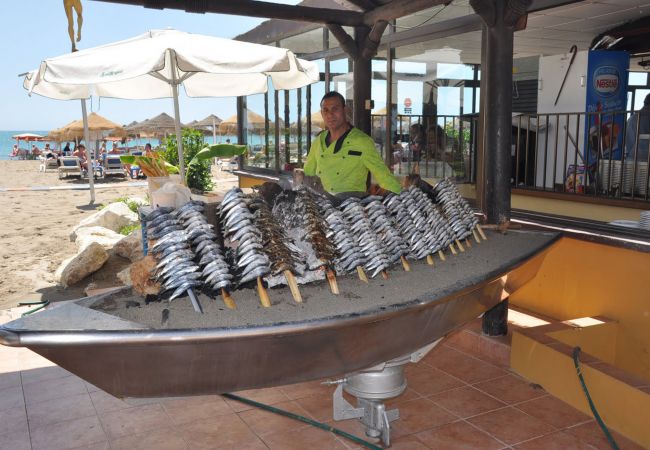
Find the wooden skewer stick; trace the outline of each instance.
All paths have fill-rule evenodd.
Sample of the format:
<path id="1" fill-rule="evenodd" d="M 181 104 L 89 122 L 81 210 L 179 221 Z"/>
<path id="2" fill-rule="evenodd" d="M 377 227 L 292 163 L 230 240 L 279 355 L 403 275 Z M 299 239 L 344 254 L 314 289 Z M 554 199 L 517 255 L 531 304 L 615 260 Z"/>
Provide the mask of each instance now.
<path id="1" fill-rule="evenodd" d="M 262 277 L 257 277 L 257 288 L 258 294 L 260 298 L 260 301 L 263 307 L 271 307 L 271 302 L 266 289 L 263 284 L 262 279 Z"/>
<path id="2" fill-rule="evenodd" d="M 483 240 L 487 240 L 487 237 L 481 227 L 480 224 L 477 224 L 476 227 L 477 228 L 480 235 Z"/>
<path id="3" fill-rule="evenodd" d="M 466 238 L 465 241 L 465 245 L 468 247 L 466 248 L 471 248 L 472 246 L 471 242 L 469 238 Z"/>
<path id="4" fill-rule="evenodd" d="M 472 233 L 477 244 L 480 244 L 481 242 L 481 241 L 477 233 L 475 228 L 473 228 L 472 231 Z"/>
<path id="5" fill-rule="evenodd" d="M 362 282 L 369 283 L 369 281 L 365 272 L 362 266 L 357 266 L 356 268 L 358 275 L 359 278 Z"/>
<path id="6" fill-rule="evenodd" d="M 457 252 L 453 244 L 454 243 L 450 243 L 449 248 L 451 252 L 453 255 L 457 255 Z"/>
<path id="7" fill-rule="evenodd" d="M 411 269 L 409 261 L 403 256 L 400 257 L 401 261 L 401 262 L 405 271 L 411 271 Z"/>
<path id="8" fill-rule="evenodd" d="M 222 298 L 224 302 L 225 305 L 230 309 L 236 309 L 236 305 L 233 299 L 230 295 L 224 288 L 221 289 Z"/>
<path id="9" fill-rule="evenodd" d="M 330 287 L 331 292 L 336 295 L 340 294 L 335 274 L 334 273 L 331 269 L 326 269 L 326 273 L 327 277 Z"/>
<path id="10" fill-rule="evenodd" d="M 465 250 L 461 242 L 457 239 L 455 239 L 455 242 L 458 247 L 458 248 L 461 252 L 465 252 Z"/>
<path id="11" fill-rule="evenodd" d="M 289 287 L 293 297 L 296 302 L 301 303 L 303 302 L 300 291 L 299 290 L 297 281 L 293 273 L 289 269 L 284 271 L 285 278 Z"/>
<path id="12" fill-rule="evenodd" d="M 389 279 L 389 275 L 387 271 L 383 270 L 381 273 L 383 279 L 385 280 Z"/>
<path id="13" fill-rule="evenodd" d="M 438 250 L 438 255 L 441 261 L 446 261 L 446 256 L 445 258 L 444 252 L 441 251 L 443 250 Z"/>
<path id="14" fill-rule="evenodd" d="M 433 255 L 429 254 L 426 258 L 427 264 L 433 266 L 434 264 L 434 260 Z"/>

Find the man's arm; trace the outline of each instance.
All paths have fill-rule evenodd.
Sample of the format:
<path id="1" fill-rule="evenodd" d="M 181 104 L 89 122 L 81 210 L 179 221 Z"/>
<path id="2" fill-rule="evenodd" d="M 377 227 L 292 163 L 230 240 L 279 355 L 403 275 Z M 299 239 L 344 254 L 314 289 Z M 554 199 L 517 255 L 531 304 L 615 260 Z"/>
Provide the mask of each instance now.
<path id="1" fill-rule="evenodd" d="M 371 173 L 379 185 L 383 188 L 391 191 L 395 193 L 401 193 L 401 187 L 399 182 L 390 171 L 374 147 L 374 143 L 370 140 L 370 144 L 364 150 L 364 163 L 366 167 Z"/>
<path id="2" fill-rule="evenodd" d="M 316 173 L 316 156 L 318 144 L 318 136 L 312 143 L 307 157 L 303 168 L 305 175 L 310 176 L 314 176 Z"/>

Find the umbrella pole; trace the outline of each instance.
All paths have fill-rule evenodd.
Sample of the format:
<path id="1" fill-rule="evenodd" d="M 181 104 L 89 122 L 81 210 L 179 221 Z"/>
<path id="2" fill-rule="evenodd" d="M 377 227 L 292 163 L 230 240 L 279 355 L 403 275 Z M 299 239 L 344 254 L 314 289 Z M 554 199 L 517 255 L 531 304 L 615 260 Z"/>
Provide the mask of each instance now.
<path id="1" fill-rule="evenodd" d="M 86 99 L 81 99 L 82 116 L 83 120 L 84 134 L 84 138 L 86 150 L 87 170 L 89 182 L 90 198 L 90 204 L 94 204 L 95 200 L 94 179 L 94 171 L 93 162 L 90 156 L 89 139 L 89 132 L 87 112 L 86 103 Z"/>
<path id="2" fill-rule="evenodd" d="M 170 59 L 172 62 L 171 74 L 172 72 L 172 87 L 174 107 L 175 130 L 177 141 L 177 147 L 179 159 L 179 165 L 181 180 L 183 184 L 186 184 L 185 177 L 185 167 L 183 155 L 183 146 L 181 126 L 179 109 L 178 88 L 178 80 L 175 65 L 174 67 L 175 55 L 170 55 Z"/>

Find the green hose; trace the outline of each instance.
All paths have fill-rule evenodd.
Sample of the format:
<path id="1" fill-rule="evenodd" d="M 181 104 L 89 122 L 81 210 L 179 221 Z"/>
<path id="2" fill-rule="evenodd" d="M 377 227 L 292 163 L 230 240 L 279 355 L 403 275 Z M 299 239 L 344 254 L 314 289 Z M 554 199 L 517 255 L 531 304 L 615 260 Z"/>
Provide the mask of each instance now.
<path id="1" fill-rule="evenodd" d="M 620 450 L 609 430 L 600 416 L 592 400 L 583 377 L 582 372 L 580 367 L 579 356 L 581 349 L 580 347 L 575 347 L 573 350 L 573 357 L 574 363 L 580 383 L 588 401 L 590 408 L 598 424 L 602 430 L 606 437 L 609 442 L 610 446 L 615 450 Z"/>
<path id="2" fill-rule="evenodd" d="M 39 305 L 37 307 L 25 312 L 21 314 L 21 317 L 31 314 L 44 308 L 49 305 L 50 302 L 47 300 L 42 300 L 44 301 L 22 302 L 18 303 L 18 306 L 30 306 Z"/>
<path id="3" fill-rule="evenodd" d="M 362 446 L 372 450 L 382 450 L 382 447 L 373 444 L 360 438 L 326 424 L 277 408 L 229 393 L 221 395 L 227 398 L 245 403 L 295 420 L 303 422 L 324 430 L 344 437 Z"/>

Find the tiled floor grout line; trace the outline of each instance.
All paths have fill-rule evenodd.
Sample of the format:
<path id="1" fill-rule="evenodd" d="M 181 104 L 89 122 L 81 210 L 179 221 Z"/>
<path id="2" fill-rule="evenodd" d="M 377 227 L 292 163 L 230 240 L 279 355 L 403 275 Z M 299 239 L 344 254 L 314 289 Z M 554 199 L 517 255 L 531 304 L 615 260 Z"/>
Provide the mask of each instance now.
<path id="1" fill-rule="evenodd" d="M 481 432 L 486 434 L 504 446 L 510 448 L 510 445 L 499 439 L 495 436 L 485 430 L 484 430 L 473 424 L 465 419 L 460 419 L 464 422 L 469 425 L 473 428 Z"/>
<path id="2" fill-rule="evenodd" d="M 25 416 L 27 424 L 29 442 L 29 446 L 30 450 L 33 450 L 31 431 L 31 429 L 29 417 L 27 410 L 26 400 L 25 395 L 25 389 L 23 383 L 23 375 L 22 371 L 19 371 L 19 375 L 22 395 L 23 399 L 23 405 L 25 412 Z"/>
<path id="3" fill-rule="evenodd" d="M 163 404 L 162 401 L 158 401 L 157 403 L 160 407 L 165 415 L 169 420 L 169 424 L 173 424 L 173 429 L 175 433 L 179 436 L 182 441 L 186 446 L 186 448 L 191 449 L 191 445 L 187 442 L 179 428 L 180 428 L 178 424 L 174 422 L 172 418 Z M 110 444 L 110 439 L 109 442 Z"/>
<path id="4" fill-rule="evenodd" d="M 97 408 L 90 392 L 88 389 L 88 385 L 84 382 L 84 386 L 88 395 L 96 415 L 97 419 L 98 420 L 106 438 L 107 444 L 108 442 L 109 449 L 112 449 L 113 447 L 111 443 L 111 440 L 107 431 L 100 417 L 100 414 Z"/>

